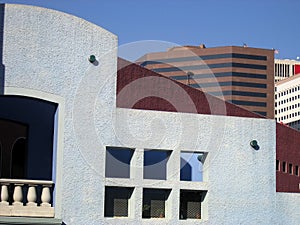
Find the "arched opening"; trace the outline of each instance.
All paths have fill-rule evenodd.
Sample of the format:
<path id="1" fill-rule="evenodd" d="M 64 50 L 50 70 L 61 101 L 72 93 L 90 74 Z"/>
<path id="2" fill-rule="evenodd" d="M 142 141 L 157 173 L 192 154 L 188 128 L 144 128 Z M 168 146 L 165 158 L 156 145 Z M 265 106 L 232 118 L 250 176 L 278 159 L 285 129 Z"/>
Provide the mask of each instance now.
<path id="1" fill-rule="evenodd" d="M 55 116 L 57 109 L 57 104 L 55 103 L 35 98 L 20 96 L 5 96 L 0 96 L 0 141 L 2 144 L 2 164 L 0 164 L 1 178 L 23 179 L 40 180 L 52 180 L 53 160 L 54 138 Z"/>
<path id="2" fill-rule="evenodd" d="M 27 163 L 27 142 L 26 138 L 20 138 L 16 140 L 13 146 L 11 156 L 11 178 L 16 179 L 23 179 L 26 177 Z"/>
<path id="3" fill-rule="evenodd" d="M 25 174 L 26 170 L 25 163 L 27 152 L 25 151 L 27 146 L 25 140 L 27 136 L 28 130 L 27 125 L 19 122 L 5 119 L 0 119 L 0 131 L 1 153 L 1 162 L 0 166 L 1 174 L 0 172 L 1 178 L 12 178 L 12 157 L 14 153 L 15 162 L 17 159 L 19 165 L 23 164 L 22 170 L 22 176 L 19 171 L 18 178 L 25 178 Z M 13 164 L 17 165 L 17 161 Z M 16 171 L 16 168 L 13 170 Z M 23 161 L 23 163 L 20 162 Z M 21 170 L 21 168 L 18 169 Z"/>

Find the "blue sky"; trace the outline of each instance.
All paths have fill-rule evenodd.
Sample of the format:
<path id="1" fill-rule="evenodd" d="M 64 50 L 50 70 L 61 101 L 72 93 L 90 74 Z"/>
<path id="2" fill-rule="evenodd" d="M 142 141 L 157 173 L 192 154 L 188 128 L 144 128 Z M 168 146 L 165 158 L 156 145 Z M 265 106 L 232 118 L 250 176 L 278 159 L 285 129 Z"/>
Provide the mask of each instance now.
<path id="1" fill-rule="evenodd" d="M 203 42 L 208 47 L 246 44 L 251 47 L 270 48 L 278 49 L 279 53 L 275 58 L 289 58 L 294 59 L 300 55 L 300 28 L 299 24 L 300 18 L 300 0 L 150 0 L 106 0 L 72 0 L 7 0 L 1 2 L 8 3 L 16 3 L 34 5 L 54 9 L 78 16 L 96 24 L 110 31 L 118 36 L 120 45 L 137 41 L 150 40 L 156 40 L 170 42 L 182 45 L 198 45 Z"/>

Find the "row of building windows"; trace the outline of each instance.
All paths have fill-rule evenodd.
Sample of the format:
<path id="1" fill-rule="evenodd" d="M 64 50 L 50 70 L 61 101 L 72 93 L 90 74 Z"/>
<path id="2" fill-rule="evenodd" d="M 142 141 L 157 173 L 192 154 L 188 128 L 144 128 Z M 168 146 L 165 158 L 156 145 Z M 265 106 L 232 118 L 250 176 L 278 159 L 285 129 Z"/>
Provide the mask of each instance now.
<path id="1" fill-rule="evenodd" d="M 267 116 L 267 112 L 257 111 L 252 111 L 255 113 L 259 114 L 263 116 Z"/>
<path id="2" fill-rule="evenodd" d="M 287 163 L 286 161 L 282 161 L 282 162 L 278 160 L 276 160 L 276 171 L 280 171 L 284 173 L 287 173 L 291 175 L 299 176 L 299 166 L 297 165 L 294 166 L 292 163 Z"/>
<path id="3" fill-rule="evenodd" d="M 284 91 L 280 92 L 275 95 L 275 97 L 276 99 L 278 94 L 278 97 L 280 97 L 293 93 L 297 91 L 300 91 L 300 86 L 296 86 L 298 87 L 294 87 Z M 275 90 L 276 92 L 276 89 Z"/>
<path id="4" fill-rule="evenodd" d="M 107 147 L 106 150 L 105 173 L 105 177 L 112 178 L 132 178 L 130 173 L 131 165 L 131 161 L 134 153 L 134 149 L 129 148 L 111 147 Z M 161 150 L 145 149 L 143 153 L 143 178 L 145 179 L 168 180 L 168 161 L 173 151 L 167 150 Z M 205 157 L 205 153 L 195 152 L 191 152 L 182 151 L 180 154 L 180 172 L 180 181 L 203 181 L 202 167 Z"/>
<path id="5" fill-rule="evenodd" d="M 292 118 L 299 116 L 300 116 L 300 112 L 294 112 L 296 113 L 292 113 L 288 115 L 282 116 L 277 118 L 277 121 L 282 121 L 287 119 Z"/>
<path id="6" fill-rule="evenodd" d="M 278 105 L 284 104 L 289 102 L 294 101 L 298 99 L 300 99 L 300 95 L 295 95 L 297 96 L 293 96 L 282 100 L 278 101 Z"/>
<path id="7" fill-rule="evenodd" d="M 229 63 L 225 63 L 209 64 L 197 65 L 187 66 L 173 67 L 161 68 L 151 69 L 155 72 L 161 73 L 164 72 L 172 72 L 181 71 L 200 70 L 205 69 L 224 68 L 230 67 L 239 68 L 244 68 L 253 69 L 266 70 L 267 68 L 267 66 L 266 65 L 248 64 L 231 62 Z"/>
<path id="8" fill-rule="evenodd" d="M 265 102 L 255 102 L 249 101 L 235 100 L 231 100 L 228 102 L 230 102 L 237 105 L 252 106 L 262 107 L 266 107 L 267 105 L 267 103 Z"/>
<path id="9" fill-rule="evenodd" d="M 296 103 L 298 104 L 294 104 L 280 109 L 275 110 L 275 114 L 277 114 L 285 112 L 289 110 L 295 109 L 300 107 L 300 103 Z"/>
<path id="10" fill-rule="evenodd" d="M 194 79 L 205 79 L 209 78 L 226 77 L 242 77 L 260 79 L 266 79 L 267 77 L 267 75 L 263 74 L 245 73 L 239 72 L 221 72 L 217 73 L 199 74 L 195 74 L 191 77 Z M 181 75 L 179 76 L 170 76 L 172 79 L 177 80 L 185 80 L 187 79 L 187 75 Z"/>
<path id="11" fill-rule="evenodd" d="M 239 86 L 246 87 L 263 88 L 263 89 L 267 88 L 267 84 L 261 83 L 242 82 L 232 81 L 228 81 L 226 82 L 216 82 L 200 83 L 190 84 L 189 86 L 196 88 L 216 87 L 223 86 Z"/>
<path id="12" fill-rule="evenodd" d="M 213 92 L 207 92 L 210 94 L 216 96 L 225 96 L 230 95 L 245 96 L 258 97 L 262 98 L 266 98 L 267 96 L 267 94 L 266 93 L 254 92 L 239 91 L 235 91 L 227 90 L 229 91 Z"/>
<path id="13" fill-rule="evenodd" d="M 151 65 L 155 64 L 170 63 L 191 61 L 208 60 L 214 59 L 229 58 L 239 58 L 246 59 L 259 60 L 266 61 L 267 59 L 267 57 L 266 56 L 254 55 L 245 54 L 233 53 L 226 53 L 222 54 L 208 55 L 199 56 L 181 57 L 173 58 L 161 59 L 157 59 L 154 61 L 146 61 L 141 64 L 143 66 Z"/>
<path id="14" fill-rule="evenodd" d="M 292 65 L 285 64 L 281 64 L 275 63 L 275 69 L 274 67 L 275 72 L 275 76 L 284 77 L 289 77 L 293 75 L 294 73 L 294 66 Z M 290 71 L 290 66 L 292 67 L 292 71 Z"/>
<path id="15" fill-rule="evenodd" d="M 172 212 L 166 208 L 166 203 L 170 203 L 167 206 L 173 205 L 171 201 L 169 202 L 169 196 L 172 191 L 171 189 L 163 189 L 147 188 L 143 188 L 142 199 L 142 204 L 133 204 L 130 202 L 134 201 L 133 193 L 135 188 L 131 187 L 120 187 L 106 186 L 105 188 L 104 217 L 134 217 L 134 213 L 135 209 L 134 206 L 141 207 L 136 210 L 141 210 L 142 214 L 142 218 L 146 219 L 155 218 L 170 218 L 169 214 Z M 179 219 L 201 219 L 202 215 L 201 204 L 206 194 L 206 191 L 180 190 L 179 213 Z"/>

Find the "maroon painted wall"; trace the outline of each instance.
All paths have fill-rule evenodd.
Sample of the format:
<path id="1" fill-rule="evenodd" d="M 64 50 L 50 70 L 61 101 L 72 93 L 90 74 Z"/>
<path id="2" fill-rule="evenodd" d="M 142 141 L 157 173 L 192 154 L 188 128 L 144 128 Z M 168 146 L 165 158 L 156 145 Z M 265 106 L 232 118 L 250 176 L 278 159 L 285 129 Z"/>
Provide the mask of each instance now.
<path id="1" fill-rule="evenodd" d="M 299 184 L 300 184 L 299 167 L 298 170 L 298 177 L 296 174 L 295 168 L 296 166 L 300 167 L 300 132 L 281 124 L 277 123 L 276 126 L 276 158 L 279 162 L 279 170 L 276 171 L 276 192 L 295 192 L 300 193 Z M 292 168 L 293 170 L 291 175 L 289 172 L 289 164 L 292 164 Z M 287 163 L 286 164 L 286 172 L 283 171 L 283 162 Z"/>

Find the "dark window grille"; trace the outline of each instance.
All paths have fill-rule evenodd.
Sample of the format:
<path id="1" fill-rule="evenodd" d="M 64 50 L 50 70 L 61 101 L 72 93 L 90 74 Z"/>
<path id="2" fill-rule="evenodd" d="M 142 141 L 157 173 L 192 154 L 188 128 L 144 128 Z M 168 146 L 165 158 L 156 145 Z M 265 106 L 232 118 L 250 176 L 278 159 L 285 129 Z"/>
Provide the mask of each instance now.
<path id="1" fill-rule="evenodd" d="M 165 204 L 170 192 L 170 190 L 164 189 L 144 189 L 143 192 L 143 205 L 142 218 L 165 218 Z"/>
<path id="2" fill-rule="evenodd" d="M 205 196 L 206 192 L 202 191 L 181 190 L 180 190 L 180 219 L 201 219 L 201 203 L 203 200 Z"/>
<path id="3" fill-rule="evenodd" d="M 133 188 L 119 187 L 105 187 L 105 205 L 104 216 L 107 217 L 128 217 L 129 205 L 128 203 L 133 191 Z"/>

